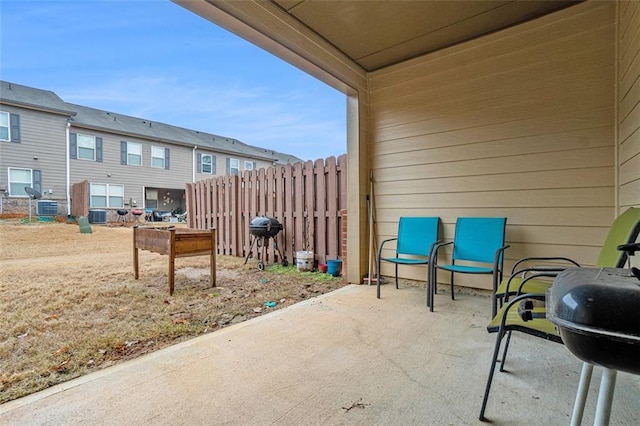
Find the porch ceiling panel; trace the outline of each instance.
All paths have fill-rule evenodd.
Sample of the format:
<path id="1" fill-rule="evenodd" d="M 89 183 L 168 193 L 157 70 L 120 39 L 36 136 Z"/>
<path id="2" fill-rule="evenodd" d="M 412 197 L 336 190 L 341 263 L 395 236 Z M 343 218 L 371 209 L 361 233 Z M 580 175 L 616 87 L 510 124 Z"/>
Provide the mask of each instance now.
<path id="1" fill-rule="evenodd" d="M 578 1 L 528 1 L 524 0 L 467 1 L 387 1 L 377 0 L 361 1 L 271 0 L 292 17 L 332 45 L 367 71 L 373 71 L 502 29 L 527 21 L 578 3 Z"/>

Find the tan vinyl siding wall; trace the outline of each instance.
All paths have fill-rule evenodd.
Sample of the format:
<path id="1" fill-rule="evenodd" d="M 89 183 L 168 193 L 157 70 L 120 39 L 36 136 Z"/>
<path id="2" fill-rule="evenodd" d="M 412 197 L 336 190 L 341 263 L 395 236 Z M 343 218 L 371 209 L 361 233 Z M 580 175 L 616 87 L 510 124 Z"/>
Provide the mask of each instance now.
<path id="1" fill-rule="evenodd" d="M 453 239 L 455 219 L 460 216 L 507 216 L 508 268 L 514 259 L 532 255 L 567 255 L 587 265 L 594 263 L 615 212 L 614 76 L 615 2 L 587 2 L 552 15 L 372 74 L 370 81 L 371 162 L 376 180 L 375 199 L 379 241 L 395 235 L 398 218 L 403 215 L 441 216 L 445 240 Z M 486 277 L 456 276 L 457 284 L 489 288 L 490 279 Z M 405 274 L 407 278 L 425 280 L 424 268 L 416 268 Z M 392 274 L 390 268 L 383 268 L 383 274 Z"/>
<path id="2" fill-rule="evenodd" d="M 0 169 L 2 173 L 0 180 L 0 186 L 6 187 L 8 178 L 7 167 L 35 169 L 42 171 L 42 191 L 52 189 L 54 194 L 47 194 L 42 198 L 60 201 L 61 211 L 65 211 L 66 184 L 65 173 L 65 141 L 67 117 L 28 109 L 13 107 L 4 104 L 0 106 L 0 111 L 19 114 L 21 139 L 21 143 L 5 142 L 0 142 Z"/>
<path id="3" fill-rule="evenodd" d="M 640 206 L 640 2 L 634 1 L 625 1 L 618 4 L 618 53 L 619 57 L 618 68 L 619 90 L 618 94 L 619 146 L 619 200 L 621 211 L 631 206 Z"/>
<path id="4" fill-rule="evenodd" d="M 210 174 L 198 172 L 197 165 L 197 156 L 196 159 L 196 168 L 195 181 L 212 178 L 214 176 L 225 175 L 227 170 L 227 158 L 239 159 L 240 171 L 241 174 L 245 169 L 244 161 L 250 161 L 255 163 L 255 170 L 273 166 L 273 162 L 270 161 L 253 159 L 237 155 L 227 154 L 211 151 L 207 151 L 198 149 L 195 154 L 212 155 L 215 159 L 215 173 Z"/>

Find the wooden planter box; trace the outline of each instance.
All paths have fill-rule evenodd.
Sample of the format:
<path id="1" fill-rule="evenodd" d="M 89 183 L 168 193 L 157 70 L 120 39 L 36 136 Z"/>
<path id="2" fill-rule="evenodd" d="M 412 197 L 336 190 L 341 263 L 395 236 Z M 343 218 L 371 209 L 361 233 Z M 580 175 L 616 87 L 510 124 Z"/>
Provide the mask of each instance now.
<path id="1" fill-rule="evenodd" d="M 216 271 L 215 267 L 216 253 L 216 229 L 202 230 L 183 228 L 177 229 L 173 227 L 161 229 L 135 226 L 133 234 L 133 258 L 135 279 L 139 279 L 138 256 L 138 249 L 145 250 L 169 256 L 169 291 L 171 296 L 174 292 L 175 270 L 175 258 L 189 256 L 210 255 L 211 281 L 212 288 L 216 286 Z"/>

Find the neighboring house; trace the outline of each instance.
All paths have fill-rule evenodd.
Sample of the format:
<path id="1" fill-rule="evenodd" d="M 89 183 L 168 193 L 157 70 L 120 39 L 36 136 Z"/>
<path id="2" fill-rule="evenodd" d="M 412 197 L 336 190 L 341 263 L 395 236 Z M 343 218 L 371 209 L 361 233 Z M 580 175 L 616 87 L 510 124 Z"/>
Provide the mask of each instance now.
<path id="1" fill-rule="evenodd" d="M 184 184 L 222 174 L 239 174 L 243 171 L 301 161 L 296 157 L 245 144 L 236 139 L 215 135 L 65 102 L 53 92 L 0 81 L 0 192 L 3 212 L 27 212 L 28 196 L 24 187 L 33 188 L 42 194 L 44 199 L 57 202 L 57 214 L 71 214 L 72 204 L 79 203 L 94 209 L 107 210 L 112 221 L 118 209 L 147 209 L 167 212 L 185 210 Z M 72 185 L 88 181 L 88 200 L 72 200 Z"/>

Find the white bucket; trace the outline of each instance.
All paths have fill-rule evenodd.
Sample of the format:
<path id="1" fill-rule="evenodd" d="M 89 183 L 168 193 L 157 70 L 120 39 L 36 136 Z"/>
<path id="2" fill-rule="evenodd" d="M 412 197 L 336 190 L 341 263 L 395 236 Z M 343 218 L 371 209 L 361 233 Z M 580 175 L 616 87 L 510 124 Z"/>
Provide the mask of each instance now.
<path id="1" fill-rule="evenodd" d="M 314 264 L 314 251 L 296 251 L 296 264 L 297 270 L 302 271 L 312 271 Z"/>

